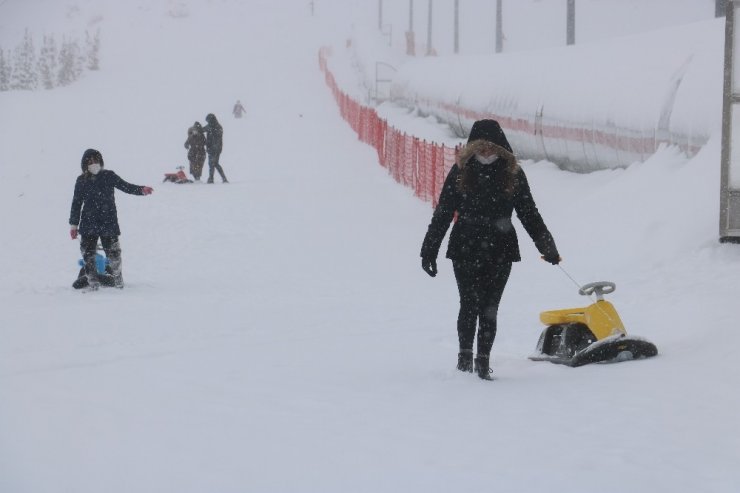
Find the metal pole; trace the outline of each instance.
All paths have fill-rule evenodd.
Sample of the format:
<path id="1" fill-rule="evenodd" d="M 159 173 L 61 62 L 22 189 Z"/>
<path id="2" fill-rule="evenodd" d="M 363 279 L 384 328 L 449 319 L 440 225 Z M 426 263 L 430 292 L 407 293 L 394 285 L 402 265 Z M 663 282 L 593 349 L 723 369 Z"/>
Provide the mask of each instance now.
<path id="1" fill-rule="evenodd" d="M 503 41 L 502 18 L 502 0 L 497 0 L 496 9 L 496 41 L 495 49 L 496 53 L 501 53 L 503 50 Z"/>
<path id="2" fill-rule="evenodd" d="M 413 22 L 413 0 L 409 0 L 409 32 L 413 32 L 414 31 Z"/>
<path id="3" fill-rule="evenodd" d="M 722 17 L 726 15 L 726 8 L 728 0 L 716 0 L 715 5 L 715 17 Z"/>
<path id="4" fill-rule="evenodd" d="M 730 200 L 731 196 L 729 183 L 732 147 L 735 143 L 732 138 L 732 119 L 734 90 L 733 85 L 734 41 L 734 34 L 735 8 L 731 1 L 730 8 L 726 13 L 725 30 L 725 52 L 723 78 L 723 103 L 721 149 L 721 169 L 719 239 L 720 243 L 734 240 L 729 234 L 731 209 Z"/>
<path id="5" fill-rule="evenodd" d="M 459 53 L 459 0 L 455 0 L 454 3 L 454 53 L 457 54 Z"/>
<path id="6" fill-rule="evenodd" d="M 414 25 L 413 12 L 413 0 L 409 0 L 409 27 L 406 33 L 406 54 L 410 56 L 416 56 L 415 41 Z"/>
<path id="7" fill-rule="evenodd" d="M 566 44 L 571 45 L 575 44 L 575 0 L 567 0 L 567 13 Z"/>
<path id="8" fill-rule="evenodd" d="M 432 20 L 433 4 L 433 0 L 428 0 L 428 20 L 427 43 L 427 55 L 432 55 L 433 51 L 432 44 Z"/>

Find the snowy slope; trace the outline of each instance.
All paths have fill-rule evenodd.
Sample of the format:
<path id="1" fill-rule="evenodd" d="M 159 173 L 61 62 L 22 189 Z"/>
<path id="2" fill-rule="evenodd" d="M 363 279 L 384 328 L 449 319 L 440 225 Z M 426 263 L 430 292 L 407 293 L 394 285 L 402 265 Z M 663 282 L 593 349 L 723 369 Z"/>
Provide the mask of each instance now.
<path id="1" fill-rule="evenodd" d="M 351 5 L 318 2 L 317 17 L 310 17 L 307 2 L 234 1 L 77 2 L 73 17 L 55 2 L 38 0 L 36 11 L 16 1 L 0 5 L 0 14 L 61 32 L 92 21 L 102 29 L 101 69 L 68 88 L 28 93 L 0 92 L 0 146 L 3 150 L 0 202 L 3 211 L 0 310 L 0 491 L 16 493 L 97 492 L 339 492 L 487 490 L 513 492 L 557 491 L 732 492 L 740 490 L 740 434 L 735 296 L 740 286 L 740 249 L 716 243 L 719 176 L 718 137 L 689 162 L 670 148 L 629 169 L 574 176 L 547 162 L 523 162 L 539 206 L 564 256 L 563 267 L 580 282 L 607 279 L 618 283 L 612 297 L 629 331 L 655 341 L 662 354 L 652 360 L 575 369 L 528 361 L 539 334 L 538 311 L 586 302 L 561 270 L 542 262 L 524 232 L 520 233 L 524 261 L 516 265 L 502 303 L 499 334 L 493 353 L 497 381 L 488 383 L 455 371 L 457 295 L 450 263 L 440 258 L 440 275 L 432 280 L 420 270 L 418 252 L 432 210 L 388 177 L 340 117 L 317 66 L 318 47 L 343 42 L 339 26 Z M 77 272 L 78 244 L 67 237 L 69 203 L 82 152 L 90 146 L 102 150 L 107 167 L 134 183 L 154 186 L 150 198 L 117 194 L 127 287 L 122 291 L 82 294 L 69 288 Z M 225 125 L 223 164 L 231 184 L 183 186 L 160 183 L 162 174 L 185 162 L 185 131 L 213 111 Z M 246 120 L 229 117 L 236 98 L 248 108 Z M 427 122 L 408 120 L 408 129 L 425 133 Z"/>

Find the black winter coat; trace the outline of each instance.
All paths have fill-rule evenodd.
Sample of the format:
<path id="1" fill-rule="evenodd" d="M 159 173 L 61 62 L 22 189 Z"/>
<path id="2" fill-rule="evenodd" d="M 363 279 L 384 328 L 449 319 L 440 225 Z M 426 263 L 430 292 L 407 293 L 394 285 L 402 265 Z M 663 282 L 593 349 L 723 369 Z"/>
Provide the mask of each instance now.
<path id="1" fill-rule="evenodd" d="M 445 235 L 456 212 L 459 216 L 451 231 L 446 257 L 455 260 L 478 260 L 496 263 L 516 262 L 521 260 L 516 231 L 511 221 L 513 211 L 516 210 L 518 218 L 542 255 L 553 257 L 559 256 L 552 236 L 543 221 L 532 197 L 524 171 L 517 165 L 513 191 L 507 194 L 502 184 L 506 181 L 504 174 L 508 173 L 503 158 L 487 166 L 472 158 L 467 165 L 472 167 L 475 186 L 471 192 L 461 192 L 458 187 L 461 171 L 457 164 L 453 165 L 446 179 L 436 208 L 422 246 L 421 254 L 422 258 L 436 258 Z"/>
<path id="2" fill-rule="evenodd" d="M 223 140 L 223 128 L 218 122 L 214 121 L 215 122 L 210 122 L 202 129 L 206 134 L 206 147 L 208 155 L 217 155 L 222 152 Z"/>
<path id="3" fill-rule="evenodd" d="M 198 162 L 205 159 L 206 154 L 205 145 L 205 137 L 202 132 L 193 127 L 188 130 L 188 137 L 184 145 L 187 150 L 188 148 L 188 160 L 192 162 Z"/>
<path id="4" fill-rule="evenodd" d="M 114 193 L 115 187 L 128 194 L 143 195 L 143 186 L 130 184 L 122 179 L 113 171 L 102 169 L 96 176 L 86 172 L 79 176 L 76 180 L 69 221 L 69 225 L 79 225 L 78 232 L 82 235 L 117 236 L 121 234 L 118 222 Z"/>

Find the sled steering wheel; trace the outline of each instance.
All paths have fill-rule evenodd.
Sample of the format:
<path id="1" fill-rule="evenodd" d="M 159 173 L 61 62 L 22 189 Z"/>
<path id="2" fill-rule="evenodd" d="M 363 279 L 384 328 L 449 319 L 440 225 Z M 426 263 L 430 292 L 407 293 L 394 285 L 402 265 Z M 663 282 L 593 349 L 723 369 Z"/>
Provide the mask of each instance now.
<path id="1" fill-rule="evenodd" d="M 583 285 L 579 290 L 579 294 L 583 295 L 590 296 L 595 293 L 598 299 L 603 299 L 603 294 L 609 294 L 615 291 L 616 287 L 615 283 L 606 281 L 597 281 L 599 282 L 594 282 Z"/>

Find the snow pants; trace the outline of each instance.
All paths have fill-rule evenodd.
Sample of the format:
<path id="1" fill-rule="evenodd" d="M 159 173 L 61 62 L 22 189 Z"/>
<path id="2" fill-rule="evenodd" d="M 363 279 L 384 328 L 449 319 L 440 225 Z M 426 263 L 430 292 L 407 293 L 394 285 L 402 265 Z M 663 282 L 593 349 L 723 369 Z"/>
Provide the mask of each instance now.
<path id="1" fill-rule="evenodd" d="M 511 271 L 512 266 L 511 262 L 499 264 L 482 261 L 470 260 L 453 260 L 453 267 L 460 298 L 460 307 L 457 324 L 460 352 L 472 352 L 477 326 L 479 325 L 477 336 L 477 355 L 489 357 L 496 334 L 497 326 L 497 314 L 500 301 Z"/>
<path id="2" fill-rule="evenodd" d="M 99 285 L 99 283 L 95 257 L 97 250 L 98 235 L 81 235 L 80 247 L 87 279 L 90 285 Z M 122 279 L 122 260 L 120 244 L 118 240 L 118 236 L 103 236 L 99 238 L 108 260 L 112 275 L 116 279 Z"/>

